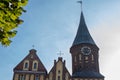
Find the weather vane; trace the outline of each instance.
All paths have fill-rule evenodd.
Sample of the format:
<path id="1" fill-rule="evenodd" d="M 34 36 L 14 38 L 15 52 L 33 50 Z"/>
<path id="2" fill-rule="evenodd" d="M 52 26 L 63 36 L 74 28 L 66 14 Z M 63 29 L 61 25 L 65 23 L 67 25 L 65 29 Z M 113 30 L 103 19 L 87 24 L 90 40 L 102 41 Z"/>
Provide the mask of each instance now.
<path id="1" fill-rule="evenodd" d="M 65 54 L 60 52 L 62 51 L 60 51 L 58 54 L 61 58 L 61 55 Z"/>
<path id="2" fill-rule="evenodd" d="M 81 4 L 81 12 L 82 10 L 82 0 L 76 2 L 79 3 Z"/>

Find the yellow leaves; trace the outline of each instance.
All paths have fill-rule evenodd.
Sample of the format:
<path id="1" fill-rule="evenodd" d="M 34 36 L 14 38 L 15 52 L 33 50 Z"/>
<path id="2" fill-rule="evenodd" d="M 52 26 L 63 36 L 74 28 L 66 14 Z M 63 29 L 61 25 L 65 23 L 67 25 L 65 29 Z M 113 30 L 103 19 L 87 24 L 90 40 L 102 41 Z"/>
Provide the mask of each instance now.
<path id="1" fill-rule="evenodd" d="M 17 18 L 17 16 L 16 16 L 13 14 L 10 16 L 12 20 L 16 20 Z"/>
<path id="2" fill-rule="evenodd" d="M 3 38 L 2 42 L 1 40 L 2 44 L 2 45 L 7 46 L 9 46 L 12 41 L 7 38 Z"/>
<path id="3" fill-rule="evenodd" d="M 10 38 L 12 38 L 16 35 L 17 31 L 15 31 L 15 28 L 19 27 L 17 26 L 19 25 L 24 21 L 18 18 L 23 14 L 21 13 L 26 11 L 22 8 L 27 5 L 28 1 L 29 0 L 0 0 L 0 43 L 5 46 L 9 46 L 11 42 Z"/>
<path id="4" fill-rule="evenodd" d="M 28 2 L 28 0 L 21 0 L 22 5 L 21 3 L 22 6 L 26 6 L 26 5 Z"/>
<path id="5" fill-rule="evenodd" d="M 13 30 L 15 31 L 7 32 L 8 37 L 12 38 L 13 37 L 16 35 L 17 31 Z"/>

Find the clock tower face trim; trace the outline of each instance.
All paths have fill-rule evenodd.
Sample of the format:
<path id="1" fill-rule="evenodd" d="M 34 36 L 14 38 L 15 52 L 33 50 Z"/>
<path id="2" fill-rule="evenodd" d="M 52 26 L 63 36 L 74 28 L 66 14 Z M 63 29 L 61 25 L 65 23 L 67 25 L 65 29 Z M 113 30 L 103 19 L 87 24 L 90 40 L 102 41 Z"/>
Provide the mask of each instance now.
<path id="1" fill-rule="evenodd" d="M 91 53 L 91 48 L 87 46 L 83 46 L 81 49 L 81 53 L 84 55 L 90 55 Z"/>

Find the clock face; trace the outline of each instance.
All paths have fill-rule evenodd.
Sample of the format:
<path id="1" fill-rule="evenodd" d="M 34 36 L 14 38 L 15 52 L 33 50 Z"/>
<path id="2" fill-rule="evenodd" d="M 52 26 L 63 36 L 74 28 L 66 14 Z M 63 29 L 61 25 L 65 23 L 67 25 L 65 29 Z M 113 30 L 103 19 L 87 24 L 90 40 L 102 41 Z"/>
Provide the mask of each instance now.
<path id="1" fill-rule="evenodd" d="M 81 48 L 81 52 L 85 55 L 89 55 L 91 52 L 91 48 L 87 46 L 85 46 Z"/>

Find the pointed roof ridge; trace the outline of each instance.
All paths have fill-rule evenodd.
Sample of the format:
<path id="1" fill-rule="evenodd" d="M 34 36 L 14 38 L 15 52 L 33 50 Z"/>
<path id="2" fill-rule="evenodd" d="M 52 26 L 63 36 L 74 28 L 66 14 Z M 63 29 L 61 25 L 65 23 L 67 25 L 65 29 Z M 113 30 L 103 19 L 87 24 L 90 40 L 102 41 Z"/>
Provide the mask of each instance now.
<path id="1" fill-rule="evenodd" d="M 48 74 L 50 74 L 50 72 L 55 72 L 56 69 L 57 71 L 56 66 L 59 61 L 62 62 L 63 66 L 63 74 L 67 72 L 70 76 L 71 76 L 69 71 L 66 66 L 65 61 L 66 60 L 62 60 L 63 58 L 62 57 L 58 57 L 58 58 L 57 62 L 56 60 L 54 60 L 54 64 L 52 68 L 50 70 Z"/>
<path id="2" fill-rule="evenodd" d="M 19 71 L 17 70 L 21 71 L 25 71 L 23 70 L 24 62 L 24 61 L 28 60 L 30 65 L 29 66 L 29 70 L 27 71 L 32 71 L 32 65 L 33 61 L 37 61 L 36 60 L 38 61 L 38 70 L 37 71 L 43 72 L 47 73 L 47 71 L 44 65 L 38 56 L 36 52 L 38 51 L 34 49 L 33 49 L 29 50 L 29 51 L 28 55 L 23 58 L 16 66 L 16 68 L 15 66 L 13 70 L 15 71 Z"/>
<path id="3" fill-rule="evenodd" d="M 72 45 L 72 46 L 77 45 L 84 43 L 88 43 L 91 44 L 96 45 L 90 34 L 86 24 L 85 21 L 84 16 L 82 10 L 81 12 L 80 21 L 79 25 L 76 36 Z"/>

